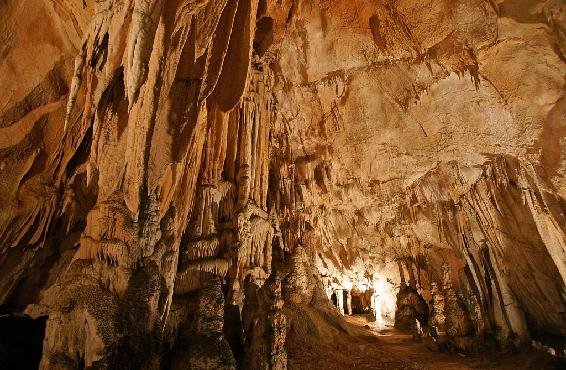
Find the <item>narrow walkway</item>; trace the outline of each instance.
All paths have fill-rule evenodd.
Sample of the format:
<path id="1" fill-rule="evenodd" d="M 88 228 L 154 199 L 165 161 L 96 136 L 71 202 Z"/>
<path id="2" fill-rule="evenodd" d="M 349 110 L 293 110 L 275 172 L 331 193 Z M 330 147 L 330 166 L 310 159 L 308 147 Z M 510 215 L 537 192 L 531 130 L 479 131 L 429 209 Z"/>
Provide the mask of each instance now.
<path id="1" fill-rule="evenodd" d="M 320 311 L 308 305 L 294 306 L 288 305 L 285 310 L 289 325 L 286 344 L 288 355 L 288 370 L 338 370 L 419 369 L 442 370 L 465 369 L 499 369 L 508 370 L 531 369 L 566 369 L 546 355 L 527 347 L 516 353 L 501 353 L 496 350 L 484 351 L 472 355 L 435 351 L 431 338 L 425 338 L 419 343 L 413 341 L 412 336 L 403 333 L 390 326 L 380 326 L 374 322 L 368 322 L 365 316 L 357 315 L 344 317 L 333 311 Z"/>
<path id="2" fill-rule="evenodd" d="M 392 354 L 406 362 L 412 368 L 447 370 L 460 369 L 556 369 L 556 365 L 545 355 L 533 351 L 529 348 L 515 354 L 504 354 L 496 352 L 468 355 L 463 354 L 432 351 L 434 347 L 431 338 L 425 338 L 419 343 L 414 342 L 411 335 L 404 334 L 391 326 L 381 326 L 376 323 L 369 323 L 364 316 L 355 316 L 344 317 L 347 323 L 357 328 L 356 332 L 360 332 L 360 338 L 368 344 L 360 344 L 364 353 L 371 353 L 371 357 L 379 361 L 380 353 L 388 357 Z M 376 368 L 382 368 L 379 364 Z M 372 367 L 363 367 L 369 369 Z"/>

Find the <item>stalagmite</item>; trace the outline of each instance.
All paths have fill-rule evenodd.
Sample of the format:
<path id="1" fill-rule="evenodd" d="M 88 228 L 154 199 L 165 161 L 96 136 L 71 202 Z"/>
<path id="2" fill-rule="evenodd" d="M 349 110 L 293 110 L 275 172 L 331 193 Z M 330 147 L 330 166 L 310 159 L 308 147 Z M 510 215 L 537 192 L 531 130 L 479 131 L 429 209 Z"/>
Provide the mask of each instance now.
<path id="1" fill-rule="evenodd" d="M 352 295 L 351 290 L 346 290 L 346 301 L 345 314 L 348 315 L 352 315 Z"/>
<path id="2" fill-rule="evenodd" d="M 437 337 L 445 332 L 445 312 L 444 314 L 445 307 L 444 296 L 438 288 L 438 284 L 433 282 L 431 285 L 432 301 L 432 308 L 430 318 L 431 335 L 434 337 Z"/>
<path id="3" fill-rule="evenodd" d="M 337 298 L 338 307 L 338 311 L 343 315 L 345 314 L 344 305 L 344 290 L 342 289 L 338 289 L 334 292 Z"/>

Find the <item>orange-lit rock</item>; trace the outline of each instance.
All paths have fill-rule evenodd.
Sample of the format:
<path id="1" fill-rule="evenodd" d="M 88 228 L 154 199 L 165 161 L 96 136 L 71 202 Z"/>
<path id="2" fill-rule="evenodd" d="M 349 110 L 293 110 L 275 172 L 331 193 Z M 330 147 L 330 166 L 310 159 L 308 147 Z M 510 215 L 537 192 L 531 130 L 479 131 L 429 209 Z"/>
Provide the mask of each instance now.
<path id="1" fill-rule="evenodd" d="M 447 340 L 437 346 L 472 352 L 483 346 L 525 346 L 532 342 L 542 351 L 564 357 L 566 326 L 566 200 L 565 3 L 560 0 L 370 0 L 6 0 L 0 4 L 0 313 L 7 326 L 28 325 L 37 353 L 28 359 L 41 368 L 184 368 L 287 368 L 331 364 L 348 368 L 360 361 L 337 354 L 355 344 L 357 334 L 340 314 L 363 312 L 381 324 L 404 323 L 397 326 Z M 17 367 L 20 359 L 3 354 L 15 351 L 10 338 L 0 344 L 0 366 Z M 322 352 L 335 353 L 317 364 Z M 396 358 L 390 364 L 408 364 Z"/>

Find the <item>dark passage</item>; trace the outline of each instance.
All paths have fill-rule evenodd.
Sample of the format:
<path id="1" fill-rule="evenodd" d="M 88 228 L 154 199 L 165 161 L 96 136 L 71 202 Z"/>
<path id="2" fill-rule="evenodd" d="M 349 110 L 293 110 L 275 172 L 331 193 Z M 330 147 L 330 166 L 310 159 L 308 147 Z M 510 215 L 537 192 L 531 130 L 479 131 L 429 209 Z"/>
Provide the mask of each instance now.
<path id="1" fill-rule="evenodd" d="M 363 304 L 361 297 L 355 294 L 352 294 L 352 314 L 363 314 L 367 312 Z"/>
<path id="2" fill-rule="evenodd" d="M 337 306 L 338 302 L 337 304 L 337 297 L 335 293 L 332 293 L 331 298 L 331 300 L 334 306 Z"/>
<path id="3" fill-rule="evenodd" d="M 46 321 L 46 317 L 41 318 L 34 320 L 28 317 L 11 315 L 0 315 L 0 369 L 23 370 L 38 369 L 41 358 Z"/>

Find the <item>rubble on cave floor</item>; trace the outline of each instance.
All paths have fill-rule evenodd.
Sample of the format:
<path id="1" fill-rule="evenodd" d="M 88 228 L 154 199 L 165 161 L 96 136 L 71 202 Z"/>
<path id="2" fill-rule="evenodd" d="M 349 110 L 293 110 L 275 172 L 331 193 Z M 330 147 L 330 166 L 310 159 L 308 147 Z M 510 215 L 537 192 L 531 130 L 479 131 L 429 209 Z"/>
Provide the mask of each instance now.
<path id="1" fill-rule="evenodd" d="M 529 347 L 525 347 L 513 352 L 499 351 L 493 348 L 479 353 L 464 353 L 435 349 L 433 338 L 427 337 L 416 343 L 413 336 L 397 329 L 392 325 L 385 325 L 372 321 L 368 321 L 367 315 L 343 316 L 342 330 L 337 331 L 334 336 L 316 343 L 302 343 L 302 349 L 296 352 L 290 351 L 289 369 L 305 370 L 310 369 L 421 369 L 442 370 L 465 369 L 558 369 L 565 364 L 546 354 Z M 317 319 L 316 326 L 333 325 L 326 321 Z"/>

